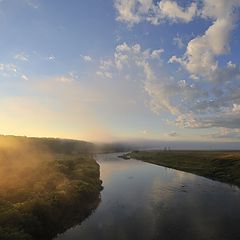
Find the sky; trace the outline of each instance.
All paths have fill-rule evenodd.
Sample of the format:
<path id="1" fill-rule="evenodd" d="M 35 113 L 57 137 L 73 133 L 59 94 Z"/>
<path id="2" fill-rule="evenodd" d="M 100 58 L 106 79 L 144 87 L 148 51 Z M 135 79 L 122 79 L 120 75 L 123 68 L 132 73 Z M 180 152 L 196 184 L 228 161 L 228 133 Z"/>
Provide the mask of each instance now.
<path id="1" fill-rule="evenodd" d="M 99 141 L 149 140 L 174 141 L 229 141 L 236 142 L 240 140 L 240 29 L 239 25 L 240 11 L 240 0 L 160 0 L 0 0 L 0 134 L 54 137 Z"/>

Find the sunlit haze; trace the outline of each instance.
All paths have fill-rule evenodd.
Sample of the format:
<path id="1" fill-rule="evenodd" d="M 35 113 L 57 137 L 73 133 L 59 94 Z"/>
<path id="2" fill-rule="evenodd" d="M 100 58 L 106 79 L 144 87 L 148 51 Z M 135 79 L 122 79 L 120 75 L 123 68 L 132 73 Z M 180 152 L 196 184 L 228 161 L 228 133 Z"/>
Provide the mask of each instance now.
<path id="1" fill-rule="evenodd" d="M 183 142 L 205 141 L 226 142 L 238 142 L 240 137 L 240 29 L 239 25 L 240 7 L 240 0 L 212 0 L 180 1 L 164 0 L 160 1 L 146 0 L 87 0 L 83 1 L 73 0 L 0 0 L 1 51 L 0 56 L 0 134 L 13 135 L 55 137 L 104 142 L 112 141 L 153 140 Z"/>

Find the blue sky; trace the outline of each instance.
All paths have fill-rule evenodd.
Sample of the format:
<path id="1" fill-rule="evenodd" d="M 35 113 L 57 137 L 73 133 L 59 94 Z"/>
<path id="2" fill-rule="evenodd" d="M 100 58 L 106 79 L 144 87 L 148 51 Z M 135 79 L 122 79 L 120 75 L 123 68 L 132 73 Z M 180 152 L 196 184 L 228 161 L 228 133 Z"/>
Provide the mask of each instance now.
<path id="1" fill-rule="evenodd" d="M 150 139 L 174 141 L 240 141 L 240 71 L 239 66 L 240 58 L 239 49 L 240 36 L 239 19 L 240 0 L 205 0 L 191 1 L 163 0 L 159 1 L 147 0 L 90 0 L 86 1 L 68 0 L 0 0 L 0 26 L 1 30 L 0 49 L 0 133 L 7 134 L 38 136 L 47 136 L 82 139 L 97 141 L 113 141 L 141 139 Z"/>

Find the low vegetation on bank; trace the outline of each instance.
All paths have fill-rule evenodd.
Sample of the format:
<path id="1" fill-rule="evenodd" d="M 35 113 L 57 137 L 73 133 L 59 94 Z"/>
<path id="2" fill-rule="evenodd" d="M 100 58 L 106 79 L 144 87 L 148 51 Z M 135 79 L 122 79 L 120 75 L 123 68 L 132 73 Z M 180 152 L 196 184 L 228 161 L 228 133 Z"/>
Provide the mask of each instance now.
<path id="1" fill-rule="evenodd" d="M 68 228 L 80 223 L 86 217 L 96 208 L 100 200 L 101 182 L 99 178 L 99 166 L 89 153 L 91 152 L 92 145 L 85 142 L 79 142 L 51 139 L 35 139 L 20 137 L 8 137 L 0 136 L 0 240 L 45 240 L 52 239 L 55 235 L 64 231 Z"/>
<path id="2" fill-rule="evenodd" d="M 128 154 L 124 157 L 128 158 L 129 157 L 155 164 L 184 171 L 196 174 L 202 176 L 228 183 L 236 185 L 240 187 L 240 151 L 135 151 Z"/>

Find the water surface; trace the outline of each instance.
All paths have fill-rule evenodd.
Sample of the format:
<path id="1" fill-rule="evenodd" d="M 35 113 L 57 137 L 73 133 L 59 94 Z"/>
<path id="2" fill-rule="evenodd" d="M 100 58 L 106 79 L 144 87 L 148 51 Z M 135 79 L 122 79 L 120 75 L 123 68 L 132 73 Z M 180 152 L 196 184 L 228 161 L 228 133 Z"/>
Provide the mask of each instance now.
<path id="1" fill-rule="evenodd" d="M 235 240 L 240 239 L 240 190 L 236 187 L 214 181 L 188 173 L 150 164 L 132 159 L 128 160 L 124 160 L 117 157 L 120 154 L 105 154 L 97 156 L 97 160 L 100 165 L 101 177 L 103 181 L 104 189 L 101 193 L 101 203 L 95 212 L 80 225 L 68 230 L 63 234 L 58 236 L 55 240 L 134 240 L 155 240 L 159 239 L 168 240 L 172 239 L 181 240 Z"/>

